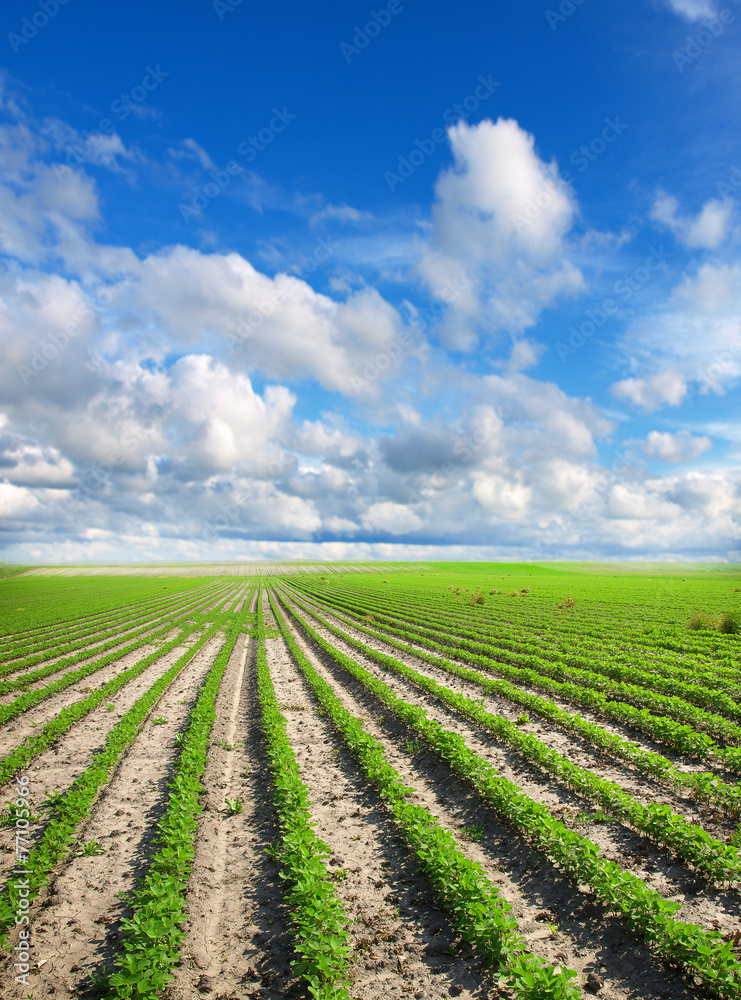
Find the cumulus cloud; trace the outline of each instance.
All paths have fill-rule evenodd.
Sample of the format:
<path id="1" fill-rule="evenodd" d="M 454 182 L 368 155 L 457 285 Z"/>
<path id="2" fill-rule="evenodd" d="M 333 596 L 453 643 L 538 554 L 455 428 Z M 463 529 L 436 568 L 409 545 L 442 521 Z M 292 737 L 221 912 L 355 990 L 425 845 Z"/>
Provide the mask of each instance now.
<path id="1" fill-rule="evenodd" d="M 612 387 L 612 394 L 619 400 L 630 402 L 640 409 L 647 413 L 654 412 L 666 405 L 677 406 L 681 404 L 687 393 L 687 386 L 683 376 L 675 371 L 666 370 L 648 378 L 628 378 L 615 383 Z"/>
<path id="2" fill-rule="evenodd" d="M 581 272 L 568 258 L 567 237 L 578 213 L 573 192 L 559 180 L 556 162 L 544 163 L 535 152 L 534 138 L 513 120 L 500 118 L 496 123 L 486 120 L 472 127 L 463 121 L 447 130 L 455 165 L 441 174 L 436 185 L 432 240 L 419 268 L 433 294 L 451 285 L 455 288 L 443 334 L 454 347 L 471 348 L 476 344 L 479 330 L 489 333 L 504 331 L 517 334 L 534 325 L 543 309 L 562 296 L 570 296 L 586 288 Z"/>
<path id="3" fill-rule="evenodd" d="M 406 505 L 389 501 L 373 503 L 362 515 L 362 526 L 369 531 L 395 535 L 406 535 L 422 527 L 423 523 L 419 516 Z"/>
<path id="4" fill-rule="evenodd" d="M 710 199 L 695 217 L 680 214 L 677 199 L 661 191 L 657 196 L 651 210 L 651 219 L 672 232 L 678 241 L 686 247 L 694 249 L 717 249 L 730 233 L 734 207 L 733 201 L 729 199 Z"/>
<path id="5" fill-rule="evenodd" d="M 676 433 L 651 431 L 643 444 L 643 449 L 646 455 L 668 462 L 675 463 L 687 461 L 697 458 L 712 447 L 712 441 L 706 436 L 693 436 L 689 431 L 681 431 Z"/>
<path id="6" fill-rule="evenodd" d="M 365 366 L 388 345 L 398 346 L 382 374 L 386 377 L 398 370 L 401 353 L 398 344 L 403 324 L 398 311 L 373 288 L 363 287 L 350 294 L 341 302 L 315 291 L 307 282 L 285 272 L 271 278 L 260 272 L 239 254 L 204 254 L 181 245 L 145 259 L 139 270 L 139 281 L 131 296 L 147 313 L 155 315 L 169 339 L 184 344 L 203 342 L 209 335 L 217 335 L 242 363 L 279 379 L 311 376 L 326 388 L 349 396 L 357 395 L 357 385 Z"/>

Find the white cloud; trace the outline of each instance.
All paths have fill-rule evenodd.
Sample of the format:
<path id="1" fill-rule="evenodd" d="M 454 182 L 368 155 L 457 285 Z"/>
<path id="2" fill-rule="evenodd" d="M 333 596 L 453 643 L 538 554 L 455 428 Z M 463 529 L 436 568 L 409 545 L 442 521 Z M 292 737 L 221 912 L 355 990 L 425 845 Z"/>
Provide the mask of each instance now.
<path id="1" fill-rule="evenodd" d="M 694 460 L 712 447 L 712 443 L 709 437 L 696 437 L 686 430 L 675 433 L 651 431 L 648 435 L 643 445 L 643 449 L 646 455 L 668 462 L 674 463 Z"/>
<path id="2" fill-rule="evenodd" d="M 70 487 L 75 484 L 74 465 L 55 448 L 43 448 L 33 444 L 19 444 L 5 450 L 2 455 L 2 471 L 7 479 L 13 484 L 21 486 L 44 487 Z"/>
<path id="3" fill-rule="evenodd" d="M 651 219 L 670 230 L 681 244 L 689 248 L 717 249 L 730 233 L 735 204 L 729 199 L 710 199 L 695 217 L 680 215 L 676 198 L 661 191 L 657 196 L 651 210 Z"/>
<path id="4" fill-rule="evenodd" d="M 231 371 L 223 364 L 206 355 L 189 355 L 179 360 L 172 368 L 169 398 L 174 420 L 182 419 L 188 428 L 180 451 L 185 459 L 212 473 L 241 469 L 264 474 L 272 464 L 280 468 L 283 463 L 283 450 L 279 443 L 286 435 L 296 398 L 285 386 L 267 386 L 263 396 L 254 393 L 249 377 Z"/>
<path id="5" fill-rule="evenodd" d="M 361 519 L 363 527 L 370 531 L 386 533 L 393 535 L 401 535 L 410 533 L 422 527 L 422 520 L 407 505 L 388 501 L 371 504 L 362 515 Z"/>
<path id="6" fill-rule="evenodd" d="M 695 21 L 717 16 L 717 6 L 715 0 L 666 0 L 670 9 L 688 21 Z"/>
<path id="7" fill-rule="evenodd" d="M 27 515 L 39 506 L 39 501 L 28 488 L 8 483 L 0 482 L 0 516 L 6 518 L 15 518 Z"/>
<path id="8" fill-rule="evenodd" d="M 613 392 L 617 398 L 630 400 L 649 413 L 665 404 L 679 405 L 685 397 L 689 383 L 703 393 L 723 394 L 741 377 L 741 264 L 708 264 L 684 277 L 663 306 L 633 322 L 622 339 L 621 346 L 636 374 L 614 385 Z"/>
<path id="9" fill-rule="evenodd" d="M 154 312 L 169 338 L 183 344 L 203 341 L 209 334 L 217 334 L 234 347 L 235 357 L 277 379 L 311 376 L 326 388 L 347 395 L 357 395 L 353 380 L 384 346 L 397 342 L 403 324 L 397 311 L 375 289 L 363 287 L 339 302 L 315 291 L 307 282 L 288 274 L 279 274 L 273 279 L 261 273 L 239 254 L 206 254 L 181 246 L 143 260 L 135 296 L 145 312 Z M 399 369 L 395 361 L 384 372 L 385 378 Z"/>
<path id="10" fill-rule="evenodd" d="M 452 284 L 457 291 L 444 330 L 447 341 L 455 347 L 472 348 L 477 340 L 477 331 L 520 333 L 535 324 L 542 310 L 560 297 L 573 295 L 586 287 L 580 270 L 568 260 L 567 236 L 574 223 L 577 210 L 573 193 L 559 181 L 557 164 L 543 162 L 535 152 L 534 139 L 513 120 L 500 118 L 496 123 L 486 120 L 471 127 L 463 121 L 447 130 L 455 165 L 441 174 L 437 182 L 431 243 L 419 269 L 434 295 Z"/>
<path id="11" fill-rule="evenodd" d="M 630 402 L 645 412 L 653 412 L 661 408 L 665 405 L 677 406 L 681 404 L 687 394 L 687 387 L 684 377 L 675 371 L 666 370 L 648 378 L 628 378 L 615 383 L 612 387 L 612 393 L 617 399 Z"/>

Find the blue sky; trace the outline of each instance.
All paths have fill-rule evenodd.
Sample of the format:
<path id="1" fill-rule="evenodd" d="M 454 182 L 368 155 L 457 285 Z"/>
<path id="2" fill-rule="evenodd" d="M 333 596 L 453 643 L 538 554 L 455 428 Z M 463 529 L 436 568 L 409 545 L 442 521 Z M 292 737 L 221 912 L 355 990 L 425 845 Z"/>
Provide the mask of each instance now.
<path id="1" fill-rule="evenodd" d="M 4 560 L 25 562 L 278 558 L 739 559 L 741 505 L 739 391 L 741 368 L 741 133 L 741 1 L 663 0 L 469 3 L 325 3 L 319 8 L 231 0 L 101 6 L 85 0 L 10 0 L 3 9 L 0 109 L 0 332 L 5 346 L 0 399 L 0 509 Z"/>

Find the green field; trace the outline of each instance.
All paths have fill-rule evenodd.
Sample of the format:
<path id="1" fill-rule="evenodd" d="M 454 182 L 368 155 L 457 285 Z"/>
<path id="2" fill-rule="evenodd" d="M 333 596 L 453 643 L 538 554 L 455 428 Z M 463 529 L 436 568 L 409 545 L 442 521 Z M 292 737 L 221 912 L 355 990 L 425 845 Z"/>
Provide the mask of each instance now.
<path id="1" fill-rule="evenodd" d="M 28 947 L 33 974 L 16 986 L 9 952 L 4 970 L 9 996 L 81 994 L 116 997 L 248 996 L 514 996 L 529 1000 L 597 993 L 606 997 L 741 996 L 741 570 L 728 565 L 422 564 L 273 565 L 269 574 L 182 576 L 181 567 L 156 567 L 157 574 L 6 575 L 0 581 L 0 767 L 7 838 L 0 892 L 0 932 L 7 947 Z M 30 874 L 30 946 L 19 935 L 16 863 Z M 19 860 L 13 837 L 27 819 L 30 852 Z"/>

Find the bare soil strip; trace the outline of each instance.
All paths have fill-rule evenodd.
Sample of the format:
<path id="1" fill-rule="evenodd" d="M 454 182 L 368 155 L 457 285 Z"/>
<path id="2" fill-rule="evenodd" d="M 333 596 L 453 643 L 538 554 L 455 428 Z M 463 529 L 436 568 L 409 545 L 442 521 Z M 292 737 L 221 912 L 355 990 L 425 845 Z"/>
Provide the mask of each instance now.
<path id="1" fill-rule="evenodd" d="M 562 932 L 554 959 L 584 972 L 592 971 L 612 981 L 614 996 L 652 995 L 684 996 L 686 987 L 626 933 L 620 920 L 608 917 L 566 880 L 515 831 L 499 823 L 495 814 L 434 755 L 421 747 L 413 757 L 413 767 L 422 773 L 444 803 L 459 802 L 458 811 L 485 826 L 480 845 L 490 852 L 490 858 L 519 883 L 519 893 L 527 892 L 550 912 L 555 913 Z M 706 885 L 633 833 L 616 824 L 578 823 L 578 830 L 599 846 L 604 855 L 636 873 L 664 896 L 684 903 L 680 918 L 729 931 L 739 930 L 737 894 L 711 888 L 701 896 Z M 372 661 L 321 628 L 316 628 L 331 644 L 383 680 L 409 703 L 423 706 L 430 716 L 464 737 L 468 745 L 496 768 L 499 775 L 513 781 L 535 800 L 546 803 L 563 822 L 574 823 L 576 797 L 548 781 L 515 756 L 399 678 L 383 671 Z M 394 736 L 400 749 L 415 738 L 412 732 L 389 716 L 379 702 L 317 648 L 313 658 L 325 664 L 325 672 L 344 701 L 338 685 L 351 692 L 371 720 L 382 711 L 383 729 Z M 566 934 L 573 939 L 573 953 L 562 939 Z M 502 885 L 502 892 L 514 903 L 511 889 Z M 641 986 L 636 994 L 621 992 Z"/>
<path id="2" fill-rule="evenodd" d="M 130 914 L 119 894 L 133 890 L 136 878 L 145 872 L 152 851 L 156 825 L 166 806 L 168 782 L 172 780 L 177 754 L 175 735 L 183 730 L 203 680 L 224 639 L 217 635 L 191 661 L 158 703 L 133 747 L 128 751 L 79 834 L 81 843 L 98 842 L 104 854 L 87 856 L 77 853 L 54 879 L 32 925 L 33 956 L 35 960 L 33 988 L 44 995 L 65 996 L 91 986 L 90 973 L 111 957 L 121 940 L 121 919 Z M 26 1000 L 28 988 L 11 984 L 4 995 L 12 1000 Z M 153 721 L 161 716 L 167 721 L 162 725 Z"/>

